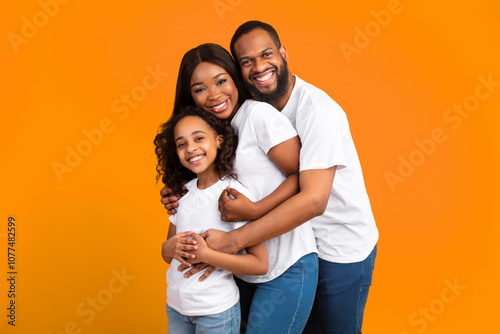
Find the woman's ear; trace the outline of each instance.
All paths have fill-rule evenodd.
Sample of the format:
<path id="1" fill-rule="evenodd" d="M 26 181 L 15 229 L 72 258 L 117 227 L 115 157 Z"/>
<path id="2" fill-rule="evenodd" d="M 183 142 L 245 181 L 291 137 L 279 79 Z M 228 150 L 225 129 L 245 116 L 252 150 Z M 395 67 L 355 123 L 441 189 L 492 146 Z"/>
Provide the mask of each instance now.
<path id="1" fill-rule="evenodd" d="M 222 149 L 221 148 L 223 141 L 223 135 L 218 135 L 216 138 L 217 145 L 218 149 Z"/>

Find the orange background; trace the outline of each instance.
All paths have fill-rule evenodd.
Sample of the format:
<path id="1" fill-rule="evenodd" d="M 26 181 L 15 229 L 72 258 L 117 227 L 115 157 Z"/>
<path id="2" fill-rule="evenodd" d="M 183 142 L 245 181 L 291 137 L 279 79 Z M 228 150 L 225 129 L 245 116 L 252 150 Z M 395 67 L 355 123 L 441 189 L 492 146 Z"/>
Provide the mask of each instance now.
<path id="1" fill-rule="evenodd" d="M 175 81 L 180 60 L 186 50 L 204 42 L 217 42 L 226 48 L 236 27 L 250 18 L 272 23 L 289 51 L 291 71 L 330 94 L 346 111 L 364 171 L 366 184 L 381 236 L 372 289 L 367 306 L 364 325 L 365 333 L 500 333 L 496 319 L 498 307 L 499 212 L 499 134 L 500 86 L 479 89 L 484 98 L 460 124 L 443 119 L 454 104 L 473 103 L 480 76 L 500 82 L 499 25 L 500 6 L 497 1 L 450 2 L 377 0 L 360 2 L 330 1 L 277 2 L 256 0 L 176 1 L 124 1 L 113 5 L 95 1 L 72 1 L 54 6 L 55 0 L 1 2 L 0 78 L 2 186 L 0 241 L 1 253 L 6 254 L 8 216 L 15 215 L 17 224 L 17 326 L 7 326 L 8 288 L 5 277 L 0 280 L 1 333 L 166 333 L 165 274 L 167 267 L 160 257 L 160 247 L 167 233 L 167 215 L 159 201 L 159 185 L 155 185 L 155 157 L 152 143 L 158 124 L 168 118 L 173 101 Z M 419 164 L 391 187 L 386 178 L 388 172 L 397 174 L 401 159 L 411 159 Z M 58 178 L 54 169 L 54 162 L 66 165 L 68 148 L 86 153 Z M 435 128 L 443 129 L 444 142 L 428 146 L 428 156 L 418 152 L 416 140 L 427 142 Z M 155 81 L 148 77 L 148 68 L 170 73 Z M 121 99 L 133 93 L 140 101 L 128 107 Z M 95 134 L 95 145 L 85 146 L 85 130 Z M 349 57 L 342 53 L 341 44 L 358 48 Z M 7 276 L 7 255 L 1 258 L 2 278 Z M 390 19 L 379 11 L 393 9 Z M 375 22 L 375 16 L 386 19 L 383 26 Z M 359 32 L 368 29 L 369 36 L 363 40 Z M 460 285 L 454 293 L 446 284 Z M 117 273 L 126 273 L 122 281 L 116 279 Z M 100 126 L 108 133 L 96 134 Z"/>

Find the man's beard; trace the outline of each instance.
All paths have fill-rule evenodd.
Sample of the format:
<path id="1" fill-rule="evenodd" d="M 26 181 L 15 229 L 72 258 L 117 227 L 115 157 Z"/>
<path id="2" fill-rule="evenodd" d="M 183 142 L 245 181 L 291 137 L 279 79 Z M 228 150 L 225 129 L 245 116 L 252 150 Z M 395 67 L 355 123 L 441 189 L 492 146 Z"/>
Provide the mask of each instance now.
<path id="1" fill-rule="evenodd" d="M 289 83 L 289 70 L 286 62 L 283 58 L 283 64 L 280 70 L 274 65 L 275 75 L 277 75 L 277 84 L 276 88 L 272 91 L 268 93 L 264 93 L 260 91 L 257 87 L 243 79 L 244 84 L 247 89 L 251 94 L 254 99 L 259 101 L 266 102 L 272 104 L 279 101 L 288 91 Z"/>

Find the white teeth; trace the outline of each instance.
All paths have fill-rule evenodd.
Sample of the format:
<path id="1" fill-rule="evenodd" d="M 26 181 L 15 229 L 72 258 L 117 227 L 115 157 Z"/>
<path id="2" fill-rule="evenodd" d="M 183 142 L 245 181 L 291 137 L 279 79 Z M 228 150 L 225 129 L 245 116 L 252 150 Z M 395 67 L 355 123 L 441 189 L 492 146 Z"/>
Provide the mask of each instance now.
<path id="1" fill-rule="evenodd" d="M 219 105 L 210 107 L 210 108 L 215 109 L 217 109 L 222 107 L 228 102 L 226 101 L 223 102 Z"/>
<path id="2" fill-rule="evenodd" d="M 195 162 L 203 158 L 203 157 L 202 155 L 198 155 L 198 156 L 193 157 L 189 159 L 187 159 L 191 162 Z"/>
<path id="3" fill-rule="evenodd" d="M 270 79 L 273 73 L 274 72 L 269 72 L 269 74 L 263 77 L 257 77 L 254 79 L 261 82 L 266 81 Z"/>

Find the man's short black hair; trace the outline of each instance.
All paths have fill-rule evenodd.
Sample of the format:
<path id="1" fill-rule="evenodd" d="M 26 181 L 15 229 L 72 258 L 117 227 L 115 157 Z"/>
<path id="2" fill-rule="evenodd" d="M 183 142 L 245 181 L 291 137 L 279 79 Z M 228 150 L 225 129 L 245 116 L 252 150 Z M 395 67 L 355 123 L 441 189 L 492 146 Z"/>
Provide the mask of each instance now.
<path id="1" fill-rule="evenodd" d="M 278 49 L 281 47 L 281 43 L 278 34 L 274 28 L 270 25 L 266 23 L 259 21 L 254 20 L 246 22 L 238 27 L 233 36 L 230 43 L 230 50 L 233 57 L 238 65 L 239 67 L 239 63 L 236 56 L 234 48 L 235 43 L 244 35 L 247 34 L 256 29 L 261 29 L 267 31 L 274 43 Z"/>

